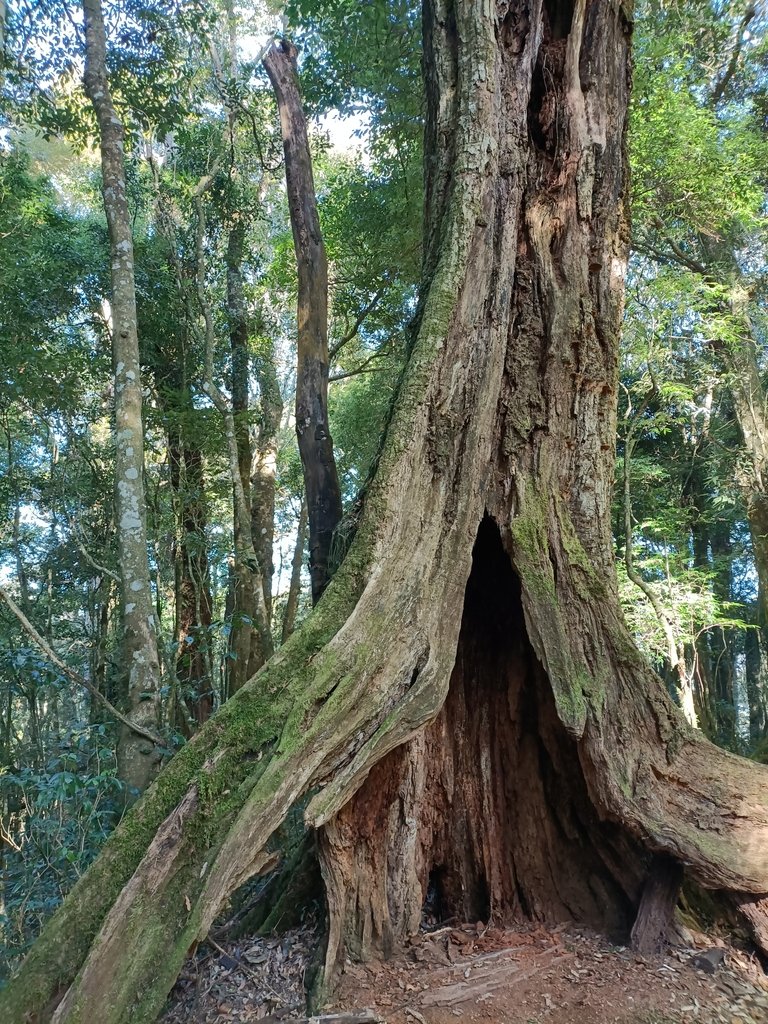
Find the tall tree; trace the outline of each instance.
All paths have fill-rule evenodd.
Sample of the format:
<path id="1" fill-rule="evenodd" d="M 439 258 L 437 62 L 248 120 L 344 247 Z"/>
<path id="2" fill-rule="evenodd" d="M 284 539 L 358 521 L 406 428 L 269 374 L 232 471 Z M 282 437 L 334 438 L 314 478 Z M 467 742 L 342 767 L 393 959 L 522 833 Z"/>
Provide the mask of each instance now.
<path id="1" fill-rule="evenodd" d="M 328 584 L 331 573 L 330 557 L 334 532 L 342 515 L 341 496 L 328 419 L 328 262 L 318 213 L 305 113 L 302 106 L 296 67 L 297 49 L 287 39 L 271 46 L 263 61 L 276 95 L 284 146 L 288 200 L 298 268 L 298 333 L 296 399 L 296 429 L 304 476 L 309 528 L 310 569 L 313 603 L 317 602 Z"/>
<path id="2" fill-rule="evenodd" d="M 760 322 L 764 317 L 766 250 L 765 245 L 765 164 L 768 142 L 765 126 L 765 40 L 763 31 L 751 32 L 758 9 L 748 0 L 722 5 L 657 4 L 652 0 L 645 5 L 647 27 L 643 37 L 635 102 L 636 128 L 633 139 L 636 195 L 635 244 L 639 251 L 678 278 L 678 288 L 688 301 L 684 316 L 714 360 L 719 390 L 729 393 L 732 414 L 740 435 L 744 457 L 731 462 L 745 508 L 758 584 L 758 621 L 761 628 L 762 670 L 754 674 L 758 692 L 765 689 L 768 625 L 768 395 L 763 378 Z M 764 727 L 765 693 L 757 694 L 754 717 Z"/>
<path id="3" fill-rule="evenodd" d="M 161 271 L 154 265 L 154 290 L 162 295 L 162 323 L 148 321 L 146 310 L 142 321 L 145 361 L 153 378 L 157 403 L 162 412 L 167 438 L 167 455 L 175 518 L 173 550 L 174 580 L 174 639 L 177 646 L 175 673 L 179 691 L 177 704 L 171 715 L 182 732 L 188 732 L 192 723 L 200 724 L 209 718 L 213 708 L 213 675 L 210 654 L 212 603 L 207 546 L 208 514 L 205 491 L 205 469 L 200 435 L 202 427 L 201 410 L 195 408 L 189 377 L 189 327 L 182 302 L 159 285 Z M 172 310 L 173 327 L 167 323 Z"/>
<path id="4" fill-rule="evenodd" d="M 85 87 L 98 121 L 102 168 L 102 192 L 110 239 L 112 345 L 115 398 L 115 497 L 121 588 L 122 642 L 123 670 L 128 676 L 129 720 L 150 731 L 159 724 L 161 679 L 148 561 L 144 480 L 144 431 L 142 417 L 142 388 L 138 338 L 132 228 L 127 198 L 124 158 L 124 128 L 112 101 L 107 73 L 105 28 L 100 0 L 83 0 L 85 39 Z M 118 749 L 121 776 L 130 786 L 143 790 L 157 769 L 158 754 L 146 737 L 123 727 Z"/>
<path id="5" fill-rule="evenodd" d="M 203 937 L 232 889 L 273 861 L 265 844 L 296 801 L 311 792 L 304 817 L 318 832 L 328 907 L 328 973 L 344 953 L 363 956 L 389 948 L 417 929 L 430 876 L 438 881 L 448 914 L 574 918 L 599 926 L 630 926 L 658 856 L 683 864 L 695 882 L 730 895 L 768 951 L 768 770 L 720 751 L 690 729 L 632 643 L 620 616 L 610 533 L 619 331 L 628 240 L 624 146 L 631 26 L 625 5 L 427 0 L 424 17 L 427 94 L 427 217 L 424 288 L 418 328 L 378 465 L 351 547 L 320 604 L 272 660 L 187 745 L 120 828 L 39 939 L 16 979 L 0 996 L 0 1008 L 14 1020 L 36 1012 L 61 1024 L 99 1018 L 107 1023 L 152 1020 L 192 943 Z"/>
<path id="6" fill-rule="evenodd" d="M 256 557 L 261 554 L 252 528 L 253 516 L 251 477 L 253 458 L 249 412 L 250 398 L 250 323 L 245 301 L 242 267 L 246 225 L 242 217 L 238 215 L 229 229 L 226 254 L 227 302 L 231 357 L 232 407 L 236 436 L 240 484 L 245 502 L 245 514 L 234 521 L 235 546 L 243 545 L 241 535 L 244 531 L 252 541 Z M 264 583 L 264 560 L 260 557 L 258 577 L 242 562 L 235 566 L 232 579 L 232 610 L 231 657 L 228 669 L 228 692 L 232 694 L 242 687 L 265 660 L 259 641 L 259 632 L 249 624 L 256 619 L 256 587 L 261 588 L 265 615 L 268 621 L 270 608 Z"/>

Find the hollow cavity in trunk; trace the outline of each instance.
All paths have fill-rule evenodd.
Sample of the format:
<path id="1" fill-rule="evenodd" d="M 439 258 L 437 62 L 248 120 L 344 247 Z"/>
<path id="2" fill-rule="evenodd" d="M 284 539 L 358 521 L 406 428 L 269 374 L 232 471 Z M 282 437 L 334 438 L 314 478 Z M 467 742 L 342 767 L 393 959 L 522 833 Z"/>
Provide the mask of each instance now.
<path id="1" fill-rule="evenodd" d="M 321 853 L 330 909 L 329 969 L 343 948 L 359 957 L 388 953 L 420 927 L 425 900 L 433 917 L 507 925 L 525 920 L 556 922 L 573 920 L 625 938 L 634 918 L 646 857 L 618 826 L 599 819 L 586 790 L 576 744 L 559 721 L 548 679 L 528 640 L 517 578 L 495 522 L 486 515 L 479 529 L 464 604 L 456 661 L 445 704 L 437 717 L 410 742 L 400 747 L 376 765 L 358 793 L 322 832 Z"/>

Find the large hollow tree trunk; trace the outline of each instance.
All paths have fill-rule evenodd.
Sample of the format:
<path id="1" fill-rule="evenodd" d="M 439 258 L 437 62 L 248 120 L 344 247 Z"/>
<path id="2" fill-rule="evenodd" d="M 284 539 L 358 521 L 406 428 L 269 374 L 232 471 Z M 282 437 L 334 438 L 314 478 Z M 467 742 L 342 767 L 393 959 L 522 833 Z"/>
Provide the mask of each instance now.
<path id="1" fill-rule="evenodd" d="M 328 273 L 326 253 L 318 214 L 306 120 L 301 101 L 296 66 L 297 50 L 289 41 L 283 40 L 272 45 L 262 60 L 274 89 L 279 112 L 284 147 L 288 201 L 298 272 L 296 412 L 296 430 L 303 472 L 308 512 L 310 557 L 309 564 L 313 603 L 317 603 L 331 577 L 330 557 L 334 531 L 342 515 L 341 495 L 328 419 Z"/>
<path id="2" fill-rule="evenodd" d="M 128 681 L 129 720 L 145 730 L 153 731 L 159 725 L 161 677 L 148 563 L 143 455 L 142 387 L 138 337 L 131 216 L 127 205 L 123 142 L 124 130 L 111 99 L 106 67 L 106 36 L 100 0 L 83 0 L 85 35 L 85 88 L 99 123 L 102 176 L 102 191 L 110 242 L 112 325 L 112 348 L 115 388 L 115 499 L 121 591 L 122 641 L 122 665 Z M 143 791 L 156 771 L 160 758 L 150 741 L 123 726 L 117 749 L 119 775 L 130 786 Z"/>
<path id="3" fill-rule="evenodd" d="M 420 324 L 379 464 L 351 548 L 317 608 L 260 672 L 181 751 L 112 838 L 35 944 L 18 976 L 0 996 L 0 1010 L 14 1020 L 137 1022 L 153 1019 L 190 948 L 204 935 L 231 891 L 271 860 L 265 845 L 296 800 L 311 790 L 305 820 L 320 833 L 329 911 L 328 967 L 346 952 L 385 951 L 414 929 L 430 876 L 448 913 L 578 919 L 627 932 L 652 865 L 680 863 L 698 884 L 731 893 L 764 949 L 768 949 L 768 770 L 717 749 L 687 725 L 631 642 L 619 612 L 610 533 L 618 338 L 627 243 L 624 136 L 630 27 L 623 7 L 598 0 L 570 5 L 430 0 L 425 9 L 428 183 L 427 275 Z"/>

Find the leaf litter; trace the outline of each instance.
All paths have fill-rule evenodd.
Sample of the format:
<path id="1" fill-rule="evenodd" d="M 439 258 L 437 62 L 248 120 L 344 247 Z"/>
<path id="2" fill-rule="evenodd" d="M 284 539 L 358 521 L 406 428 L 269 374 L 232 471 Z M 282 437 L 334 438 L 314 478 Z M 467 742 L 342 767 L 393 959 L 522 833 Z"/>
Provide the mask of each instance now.
<path id="1" fill-rule="evenodd" d="M 293 1021 L 348 1024 L 367 1021 L 385 1024 L 456 1024 L 462 1020 L 516 1024 L 768 1024 L 768 978 L 754 955 L 703 933 L 688 934 L 689 945 L 670 948 L 658 957 L 642 957 L 580 929 L 563 926 L 553 929 L 532 925 L 510 930 L 476 924 L 452 925 L 418 933 L 402 953 L 387 961 L 345 962 L 334 1001 L 319 1017 L 308 1017 L 304 992 L 320 939 L 318 927 L 312 922 L 281 935 L 208 943 L 186 965 L 172 993 L 162 1024 L 243 1024 L 257 1020 L 270 1024 Z"/>

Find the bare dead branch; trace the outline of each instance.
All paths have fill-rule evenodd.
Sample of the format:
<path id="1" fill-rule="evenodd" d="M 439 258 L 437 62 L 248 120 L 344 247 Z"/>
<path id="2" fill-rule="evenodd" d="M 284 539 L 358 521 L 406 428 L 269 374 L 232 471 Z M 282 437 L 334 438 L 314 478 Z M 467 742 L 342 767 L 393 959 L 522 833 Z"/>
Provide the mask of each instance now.
<path id="1" fill-rule="evenodd" d="M 69 679 L 85 689 L 105 707 L 111 715 L 132 731 L 157 745 L 162 745 L 163 741 L 159 735 L 132 722 L 115 707 L 92 683 L 69 666 L 58 657 L 48 643 L 38 632 L 4 587 L 0 586 L 0 596 L 17 619 L 24 630 L 40 649 L 49 661 L 53 664 Z"/>

